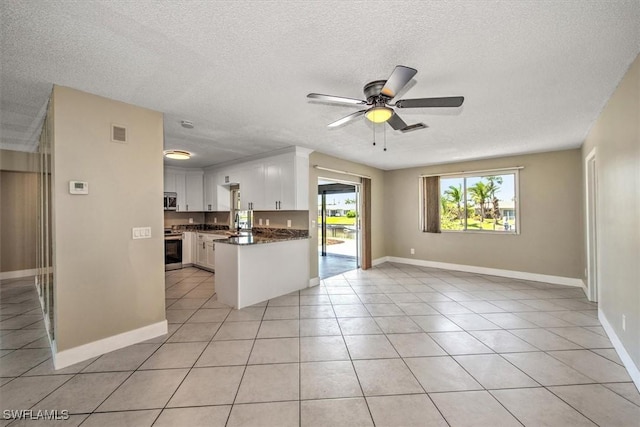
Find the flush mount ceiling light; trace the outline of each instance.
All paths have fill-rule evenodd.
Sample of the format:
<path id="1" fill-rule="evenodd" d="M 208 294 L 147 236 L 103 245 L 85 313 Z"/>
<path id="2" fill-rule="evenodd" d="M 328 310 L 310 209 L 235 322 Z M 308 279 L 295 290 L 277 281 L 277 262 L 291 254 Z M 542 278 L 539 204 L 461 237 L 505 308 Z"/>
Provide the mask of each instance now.
<path id="1" fill-rule="evenodd" d="M 376 107 L 370 109 L 365 113 L 365 117 L 369 120 L 374 123 L 383 123 L 387 121 L 393 114 L 393 110 L 390 108 L 382 106 Z"/>
<path id="2" fill-rule="evenodd" d="M 164 156 L 170 159 L 182 160 L 186 160 L 191 158 L 191 153 L 186 151 L 178 150 L 167 150 L 165 151 L 164 152 Z"/>
<path id="3" fill-rule="evenodd" d="M 186 120 L 182 120 L 181 122 L 181 126 L 184 128 L 189 129 L 193 129 L 194 127 L 194 125 L 192 121 Z"/>

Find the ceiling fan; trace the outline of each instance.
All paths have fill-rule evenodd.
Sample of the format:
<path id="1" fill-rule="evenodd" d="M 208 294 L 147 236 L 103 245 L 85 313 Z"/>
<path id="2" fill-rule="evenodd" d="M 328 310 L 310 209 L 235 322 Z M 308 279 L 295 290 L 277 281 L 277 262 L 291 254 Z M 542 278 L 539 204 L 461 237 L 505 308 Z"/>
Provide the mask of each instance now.
<path id="1" fill-rule="evenodd" d="M 369 120 L 374 123 L 382 123 L 386 122 L 395 130 L 407 132 L 428 127 L 423 123 L 407 125 L 391 107 L 400 108 L 435 108 L 460 107 L 464 101 L 464 96 L 432 98 L 425 98 L 398 100 L 393 103 L 390 102 L 412 78 L 418 70 L 398 64 L 387 80 L 377 80 L 366 84 L 363 89 L 366 100 L 313 93 L 307 94 L 308 98 L 334 103 L 353 105 L 365 105 L 369 108 L 358 111 L 329 124 L 328 127 L 336 127 L 352 121 L 364 115 Z"/>

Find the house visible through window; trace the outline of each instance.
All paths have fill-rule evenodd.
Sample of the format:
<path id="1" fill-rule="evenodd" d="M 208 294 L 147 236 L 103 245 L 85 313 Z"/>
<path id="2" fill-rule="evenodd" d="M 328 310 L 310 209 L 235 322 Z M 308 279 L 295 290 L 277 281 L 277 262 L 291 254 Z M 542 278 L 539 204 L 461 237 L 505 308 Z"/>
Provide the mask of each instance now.
<path id="1" fill-rule="evenodd" d="M 424 178 L 424 222 L 423 231 L 431 232 L 450 231 L 473 231 L 484 232 L 517 233 L 519 221 L 517 208 L 518 192 L 518 170 L 506 170 L 489 173 L 457 175 Z M 433 184 L 434 178 L 439 180 L 438 191 Z M 432 205 L 438 203 L 437 208 Z"/>

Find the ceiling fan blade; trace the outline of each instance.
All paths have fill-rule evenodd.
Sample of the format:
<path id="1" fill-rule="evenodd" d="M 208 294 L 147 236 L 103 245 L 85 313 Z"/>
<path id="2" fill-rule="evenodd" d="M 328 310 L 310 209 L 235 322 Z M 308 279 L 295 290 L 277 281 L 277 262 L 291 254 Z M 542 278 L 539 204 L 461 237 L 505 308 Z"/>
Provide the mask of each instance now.
<path id="1" fill-rule="evenodd" d="M 401 130 L 408 126 L 407 125 L 399 116 L 398 114 L 394 112 L 394 113 L 387 121 L 388 124 L 395 130 Z"/>
<path id="2" fill-rule="evenodd" d="M 402 129 L 401 130 L 400 128 L 401 132 L 405 133 L 416 130 L 428 128 L 428 126 L 423 123 L 418 123 L 416 124 L 410 125 Z"/>
<path id="3" fill-rule="evenodd" d="M 456 96 L 454 97 L 426 98 L 413 99 L 399 100 L 395 103 L 395 107 L 402 108 L 430 108 L 453 107 L 459 107 L 463 104 L 464 100 L 464 96 Z"/>
<path id="4" fill-rule="evenodd" d="M 336 103 L 356 105 L 365 105 L 367 101 L 352 98 L 327 95 L 315 93 L 311 93 L 306 96 L 312 99 L 316 99 L 320 101 L 331 102 Z"/>
<path id="5" fill-rule="evenodd" d="M 384 86 L 381 91 L 381 95 L 391 98 L 395 97 L 398 93 L 413 77 L 418 71 L 409 67 L 398 65 L 387 80 Z"/>
<path id="6" fill-rule="evenodd" d="M 360 110 L 360 111 L 353 113 L 338 120 L 329 124 L 328 127 L 336 127 L 354 120 L 364 115 L 367 110 Z"/>

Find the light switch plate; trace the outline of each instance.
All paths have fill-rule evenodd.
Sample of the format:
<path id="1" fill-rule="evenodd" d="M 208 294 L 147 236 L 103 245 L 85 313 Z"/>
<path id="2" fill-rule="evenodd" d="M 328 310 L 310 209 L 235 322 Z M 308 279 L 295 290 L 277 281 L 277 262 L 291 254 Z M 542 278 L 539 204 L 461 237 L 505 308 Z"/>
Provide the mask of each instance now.
<path id="1" fill-rule="evenodd" d="M 292 225 L 292 222 L 289 218 L 289 220 L 287 220 L 287 226 L 289 229 Z"/>

